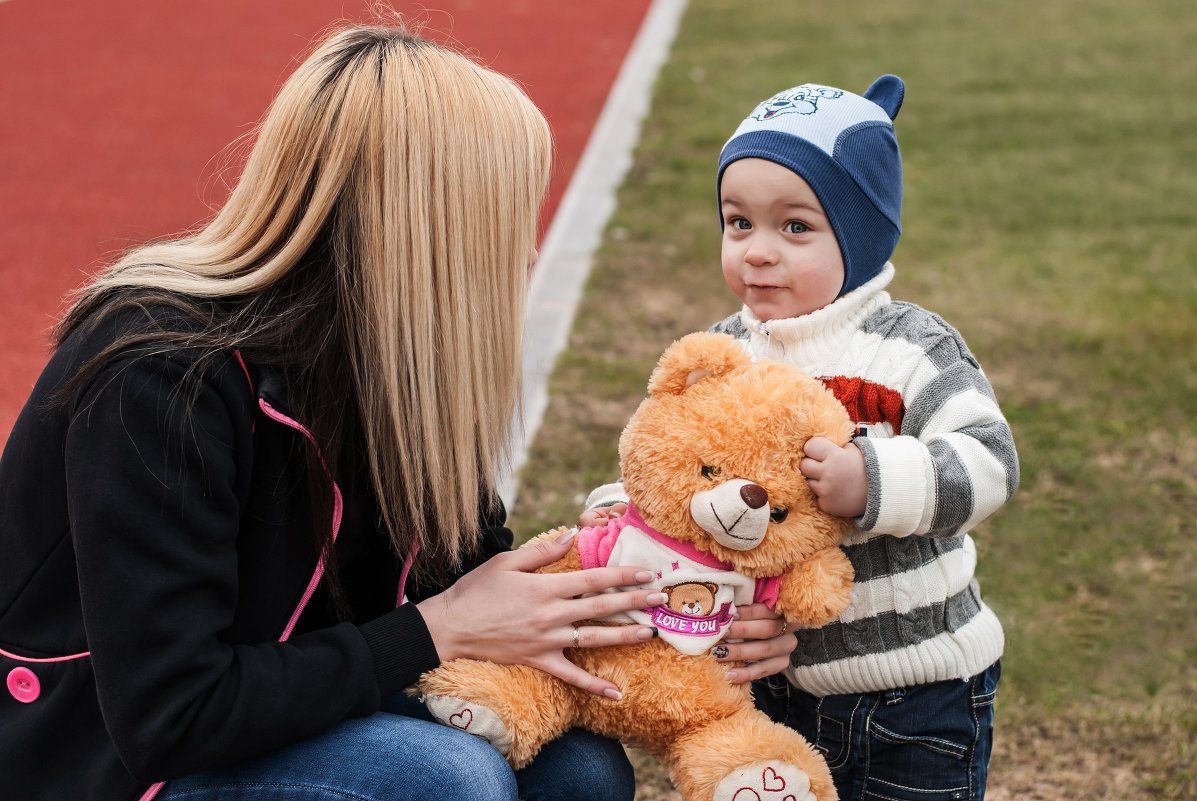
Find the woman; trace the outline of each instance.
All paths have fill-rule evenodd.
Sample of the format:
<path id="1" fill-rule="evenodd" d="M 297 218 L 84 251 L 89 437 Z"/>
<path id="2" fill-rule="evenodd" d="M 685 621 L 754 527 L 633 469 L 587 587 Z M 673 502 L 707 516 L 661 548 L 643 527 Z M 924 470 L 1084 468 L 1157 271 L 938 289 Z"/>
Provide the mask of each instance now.
<path id="1" fill-rule="evenodd" d="M 637 588 L 577 601 L 584 592 L 639 584 L 634 567 L 546 577 L 528 572 L 563 555 L 566 542 L 514 552 L 494 488 L 519 400 L 522 309 L 552 145 L 544 118 L 512 82 L 452 52 L 394 29 L 354 27 L 328 35 L 289 79 L 267 114 L 235 190 L 219 213 L 196 234 L 134 250 L 83 288 L 57 330 L 56 349 L 8 439 L 0 467 L 0 668 L 9 680 L 0 723 L 5 794 L 28 799 L 317 798 L 557 798 L 632 799 L 634 778 L 619 745 L 583 731 L 568 732 L 517 776 L 484 741 L 432 722 L 401 690 L 442 660 L 469 657 L 536 666 L 596 693 L 618 694 L 618 687 L 567 662 L 561 648 L 629 643 L 654 636 L 650 627 L 574 627 L 573 621 L 659 602 Z M 757 657 L 793 648 L 792 637 L 758 649 Z"/>

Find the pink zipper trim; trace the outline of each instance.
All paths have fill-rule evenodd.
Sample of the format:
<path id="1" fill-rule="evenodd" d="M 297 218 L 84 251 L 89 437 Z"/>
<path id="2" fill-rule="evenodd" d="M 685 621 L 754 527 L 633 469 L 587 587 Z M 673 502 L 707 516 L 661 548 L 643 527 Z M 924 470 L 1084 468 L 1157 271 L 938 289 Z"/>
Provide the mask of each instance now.
<path id="1" fill-rule="evenodd" d="M 165 782 L 160 782 L 153 785 L 140 797 L 139 801 L 151 801 L 161 790 L 165 786 Z"/>
<path id="2" fill-rule="evenodd" d="M 239 350 L 234 350 L 234 353 L 244 372 L 250 387 L 251 393 L 255 394 L 254 385 L 247 366 Z"/>
<path id="3" fill-rule="evenodd" d="M 292 633 L 301 615 L 317 588 L 325 570 L 326 556 L 322 554 L 302 597 L 279 639 L 280 643 L 286 641 Z M 297 421 L 277 411 L 264 399 L 259 399 L 259 406 L 269 418 L 300 432 L 316 445 L 315 438 L 309 430 Z M 343 514 L 343 501 L 341 491 L 333 480 L 334 500 L 333 527 L 333 544 L 338 536 Z M 407 578 L 420 544 L 416 542 L 411 553 L 406 559 L 400 580 L 396 606 L 401 605 Z M 166 784 L 160 781 L 148 788 L 138 801 L 152 801 Z M 252 388 L 252 380 L 240 352 L 236 351 L 237 358 L 244 370 Z M 321 461 L 327 471 L 327 466 L 321 454 Z M 59 660 L 27 660 L 31 661 L 61 661 Z"/>
<path id="4" fill-rule="evenodd" d="M 32 663 L 52 663 L 68 661 L 90 656 L 90 651 L 72 655 L 49 658 L 37 658 L 25 657 L 0 649 L 0 655 L 18 661 Z"/>
<path id="5" fill-rule="evenodd" d="M 405 560 L 403 568 L 401 573 L 396 601 L 396 608 L 402 605 L 405 592 L 405 587 L 407 579 L 419 549 L 419 541 L 415 540 L 411 551 Z"/>
<path id="6" fill-rule="evenodd" d="M 316 590 L 324 572 L 327 555 L 322 554 L 305 591 L 298 605 L 279 639 L 280 643 L 286 641 L 290 636 L 300 616 Z M 275 421 L 299 431 L 315 445 L 315 438 L 308 429 L 298 422 L 277 411 L 264 399 L 259 399 L 259 405 L 265 414 Z M 339 532 L 343 511 L 343 503 L 340 488 L 333 481 L 334 499 L 332 542 L 334 545 Z M 327 471 L 322 455 L 321 460 Z"/>
<path id="7" fill-rule="evenodd" d="M 234 350 L 234 353 L 244 372 L 250 387 L 251 395 L 256 397 L 256 392 L 254 388 L 253 381 L 248 368 L 239 350 Z M 251 421 L 251 434 L 256 428 L 255 423 Z"/>
<path id="8" fill-rule="evenodd" d="M 326 555 L 322 554 L 319 561 L 300 601 L 279 639 L 281 643 L 290 637 L 300 616 L 316 590 L 325 569 Z M 259 399 L 259 406 L 268 417 L 300 432 L 316 445 L 315 438 L 305 426 L 275 410 L 265 399 Z M 338 536 L 343 512 L 342 492 L 333 480 L 334 500 L 333 529 L 333 543 Z M 159 782 L 149 787 L 138 801 L 152 801 L 167 783 Z M 247 367 L 239 351 L 234 351 L 244 371 L 253 393 L 253 384 Z M 321 461 L 327 471 L 327 466 L 321 454 Z M 400 592 L 402 596 L 402 583 Z"/>

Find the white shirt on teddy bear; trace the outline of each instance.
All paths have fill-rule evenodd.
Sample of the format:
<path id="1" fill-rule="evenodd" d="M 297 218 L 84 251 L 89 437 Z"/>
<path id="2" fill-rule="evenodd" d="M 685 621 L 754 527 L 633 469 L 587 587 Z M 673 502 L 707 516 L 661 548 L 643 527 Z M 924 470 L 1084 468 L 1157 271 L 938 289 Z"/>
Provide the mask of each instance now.
<path id="1" fill-rule="evenodd" d="M 734 571 L 731 566 L 686 542 L 678 541 L 652 528 L 641 519 L 634 506 L 629 505 L 628 513 L 601 526 L 581 529 L 578 534 L 578 547 L 584 568 L 631 565 L 654 571 L 655 579 L 641 586 L 659 589 L 671 597 L 663 606 L 614 614 L 603 619 L 614 622 L 644 624 L 657 627 L 661 638 L 683 653 L 693 656 L 705 652 L 723 639 L 739 605 L 752 604 L 757 594 L 758 581 Z"/>

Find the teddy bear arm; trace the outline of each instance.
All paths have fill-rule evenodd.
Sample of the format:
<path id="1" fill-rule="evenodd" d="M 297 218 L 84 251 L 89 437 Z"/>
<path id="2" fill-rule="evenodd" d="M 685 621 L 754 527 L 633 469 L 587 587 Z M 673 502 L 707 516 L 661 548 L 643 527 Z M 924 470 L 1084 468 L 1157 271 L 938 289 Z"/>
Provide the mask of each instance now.
<path id="1" fill-rule="evenodd" d="M 851 600 L 854 572 L 850 561 L 839 547 L 829 547 L 816 552 L 809 558 L 782 576 L 777 606 L 777 610 L 790 620 L 805 626 L 822 626 L 832 621 L 849 607 Z"/>
<path id="2" fill-rule="evenodd" d="M 561 573 L 570 572 L 582 569 L 581 556 L 575 543 L 571 548 L 561 559 L 537 569 L 533 572 L 540 573 Z M 539 544 L 553 542 L 569 530 L 566 526 L 561 526 L 531 538 L 520 547 L 523 548 L 534 547 Z"/>

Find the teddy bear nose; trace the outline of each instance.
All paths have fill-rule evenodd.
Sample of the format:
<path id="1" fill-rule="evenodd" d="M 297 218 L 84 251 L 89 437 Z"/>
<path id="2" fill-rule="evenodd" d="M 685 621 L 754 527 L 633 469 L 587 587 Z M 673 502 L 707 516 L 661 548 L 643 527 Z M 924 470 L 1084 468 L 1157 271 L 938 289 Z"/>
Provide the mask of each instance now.
<path id="1" fill-rule="evenodd" d="M 740 489 L 740 495 L 744 502 L 752 509 L 758 509 L 768 503 L 768 495 L 766 490 L 762 487 L 756 484 L 747 484 Z"/>

